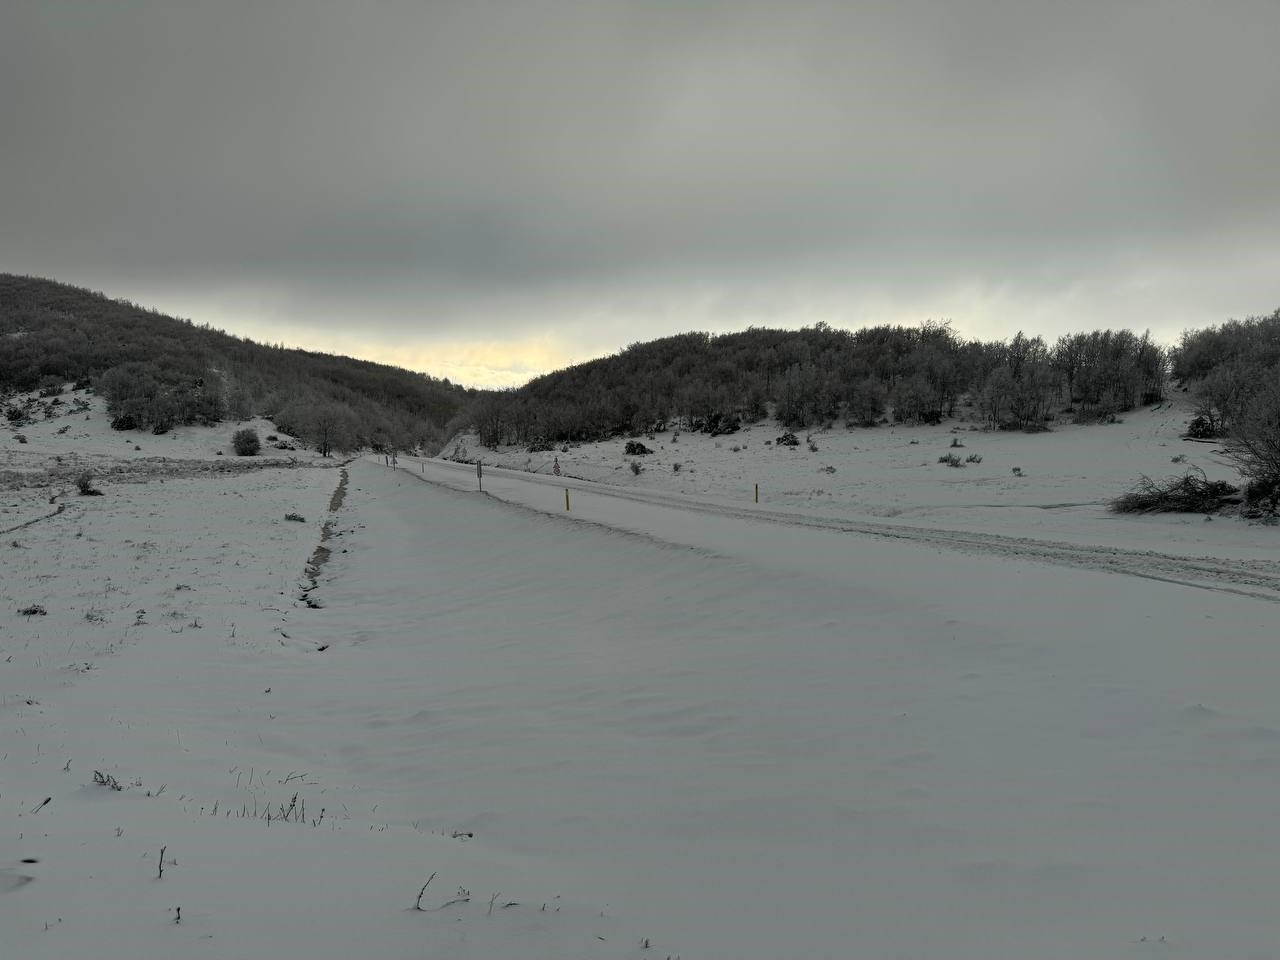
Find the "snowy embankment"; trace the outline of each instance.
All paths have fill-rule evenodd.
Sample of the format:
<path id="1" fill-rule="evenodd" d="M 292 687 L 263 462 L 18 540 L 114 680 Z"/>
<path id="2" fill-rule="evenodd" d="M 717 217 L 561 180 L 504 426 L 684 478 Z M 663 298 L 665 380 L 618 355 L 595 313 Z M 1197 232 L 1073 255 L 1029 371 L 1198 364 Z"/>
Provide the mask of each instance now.
<path id="1" fill-rule="evenodd" d="M 1105 539 L 1082 560 L 1066 536 L 1036 541 L 1002 528 L 965 543 L 914 516 L 888 519 L 764 496 L 759 507 L 728 489 L 676 491 L 639 479 L 631 490 L 488 469 L 478 493 L 474 467 L 404 458 L 396 471 L 371 458 L 350 463 L 342 505 L 327 511 L 340 471 L 305 468 L 112 487 L 18 533 L 32 560 L 5 571 L 1 615 L 0 892 L 3 952 L 25 957 L 931 957 L 935 958 L 1242 957 L 1265 955 L 1280 938 L 1269 892 L 1280 879 L 1280 839 L 1270 827 L 1280 775 L 1280 713 L 1273 690 L 1280 658 L 1274 530 L 1234 525 L 1130 524 L 1166 548 L 1150 559 L 1162 580 Z M 67 636 L 110 579 L 121 592 L 97 641 Z M 49 614 L 25 619 L 10 608 L 32 597 Z M 307 568 L 327 522 L 327 562 Z M 1194 556 L 1206 526 L 1217 540 Z M 95 770 L 124 788 L 95 785 Z"/>

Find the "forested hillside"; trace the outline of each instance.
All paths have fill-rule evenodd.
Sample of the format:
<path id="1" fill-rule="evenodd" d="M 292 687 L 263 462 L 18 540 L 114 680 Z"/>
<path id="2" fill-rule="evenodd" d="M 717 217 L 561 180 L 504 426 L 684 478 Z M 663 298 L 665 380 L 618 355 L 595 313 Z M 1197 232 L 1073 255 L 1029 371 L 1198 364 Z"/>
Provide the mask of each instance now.
<path id="1" fill-rule="evenodd" d="M 642 431 L 677 418 L 688 428 L 730 433 L 741 419 L 759 419 L 771 403 L 779 420 L 794 429 L 843 420 L 870 426 L 889 413 L 900 422 L 936 422 L 955 413 L 962 396 L 971 399 L 982 418 L 999 428 L 1038 429 L 1062 414 L 1079 422 L 1098 420 L 1163 398 L 1169 367 L 1168 351 L 1145 334 L 1108 330 L 1062 336 L 1053 344 L 1020 333 L 1007 342 L 964 341 L 946 324 L 928 323 L 919 327 L 883 326 L 847 331 L 821 325 L 796 331 L 754 328 L 721 336 L 692 333 L 631 346 L 619 354 L 540 377 L 518 390 L 483 397 L 472 411 L 484 444 L 593 439 L 617 433 Z"/>
<path id="2" fill-rule="evenodd" d="M 1273 513 L 1280 505 L 1280 309 L 1271 314 L 1184 333 L 1179 345 L 1172 353 L 1172 374 L 1195 390 L 1196 414 L 1189 431 L 1193 437 L 1223 438 L 1250 484 L 1246 492 L 1254 500 L 1269 499 Z"/>
<path id="3" fill-rule="evenodd" d="M 349 358 L 261 344 L 78 288 L 38 278 L 0 274 L 0 392 L 59 389 L 65 381 L 88 383 L 106 399 L 115 427 L 163 432 L 177 424 L 268 416 L 283 430 L 311 441 L 323 436 L 332 449 L 343 451 L 365 447 L 424 448 L 433 452 L 444 439 L 445 426 L 477 392 L 404 369 Z"/>

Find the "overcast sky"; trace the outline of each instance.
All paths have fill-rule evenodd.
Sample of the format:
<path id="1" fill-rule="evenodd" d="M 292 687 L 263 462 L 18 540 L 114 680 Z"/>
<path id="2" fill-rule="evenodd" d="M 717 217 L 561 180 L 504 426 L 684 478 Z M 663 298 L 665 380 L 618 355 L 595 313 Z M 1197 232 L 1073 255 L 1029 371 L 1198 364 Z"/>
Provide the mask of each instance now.
<path id="1" fill-rule="evenodd" d="M 5 0 L 0 6 L 0 270 L 49 276 L 267 341 L 361 355 L 476 384 L 508 384 L 636 342 L 685 330 L 949 320 L 962 335 L 988 338 L 1123 325 L 1173 339 L 1180 330 L 1280 307 L 1280 2 L 1252 2 L 785 2 L 425 2 Z"/>

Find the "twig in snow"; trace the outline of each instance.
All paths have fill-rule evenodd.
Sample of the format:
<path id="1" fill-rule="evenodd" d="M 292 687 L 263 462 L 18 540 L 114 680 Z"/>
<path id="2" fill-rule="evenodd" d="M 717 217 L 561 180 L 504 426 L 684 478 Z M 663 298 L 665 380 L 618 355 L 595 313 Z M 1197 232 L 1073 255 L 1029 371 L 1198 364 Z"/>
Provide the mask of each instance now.
<path id="1" fill-rule="evenodd" d="M 421 905 L 421 901 L 427 887 L 437 874 L 434 871 L 421 888 L 415 903 L 414 909 L 418 911 L 422 911 Z"/>

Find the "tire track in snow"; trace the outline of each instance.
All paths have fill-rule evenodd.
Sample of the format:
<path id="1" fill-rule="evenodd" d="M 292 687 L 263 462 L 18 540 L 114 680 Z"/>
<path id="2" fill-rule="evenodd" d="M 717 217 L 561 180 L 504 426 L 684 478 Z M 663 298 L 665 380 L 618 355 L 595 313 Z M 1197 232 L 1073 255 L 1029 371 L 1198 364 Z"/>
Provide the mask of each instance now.
<path id="1" fill-rule="evenodd" d="M 1280 561 L 1234 560 L 1209 557 L 1190 557 L 1099 545 L 1085 545 L 1002 535 L 819 517 L 773 510 L 755 511 L 708 503 L 676 501 L 635 491 L 592 488 L 593 492 L 678 509 L 742 519 L 753 520 L 946 547 L 964 552 L 1052 563 L 1110 573 L 1115 573 L 1280 602 Z"/>
<path id="2" fill-rule="evenodd" d="M 1124 575 L 1233 594 L 1280 603 L 1280 561 L 1192 557 L 1103 545 L 1077 544 L 1031 538 L 817 516 L 765 508 L 746 508 L 594 483 L 581 485 L 593 494 L 691 513 L 917 543 L 975 554 L 1041 562 Z M 505 478 L 546 486 L 548 479 L 522 476 L 518 471 L 491 469 Z M 430 465 L 452 467 L 436 461 Z"/>

